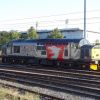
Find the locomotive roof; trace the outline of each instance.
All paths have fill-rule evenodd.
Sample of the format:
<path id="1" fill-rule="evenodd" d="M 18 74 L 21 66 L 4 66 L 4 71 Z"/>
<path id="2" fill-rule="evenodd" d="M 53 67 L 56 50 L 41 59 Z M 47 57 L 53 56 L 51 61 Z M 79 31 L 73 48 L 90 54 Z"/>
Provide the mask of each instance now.
<path id="1" fill-rule="evenodd" d="M 93 46 L 94 45 L 87 44 L 80 47 L 83 48 L 92 48 Z"/>
<path id="2" fill-rule="evenodd" d="M 61 43 L 72 42 L 77 43 L 82 39 L 36 39 L 32 40 L 34 39 L 28 40 L 24 40 L 21 39 L 17 40 L 10 41 L 13 43 L 34 43 L 32 42 L 37 43 L 35 42 L 42 43 L 48 42 L 57 43 Z"/>

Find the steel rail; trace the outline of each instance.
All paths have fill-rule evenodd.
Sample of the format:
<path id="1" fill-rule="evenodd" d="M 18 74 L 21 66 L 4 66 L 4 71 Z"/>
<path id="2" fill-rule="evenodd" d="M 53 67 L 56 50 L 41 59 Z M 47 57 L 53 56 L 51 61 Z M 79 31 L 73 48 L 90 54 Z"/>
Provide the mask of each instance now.
<path id="1" fill-rule="evenodd" d="M 65 90 L 67 86 L 67 90 L 68 92 L 68 87 L 72 87 L 72 89 L 76 89 L 77 90 L 73 90 L 74 92 L 78 90 L 77 89 L 81 90 L 81 91 L 78 91 L 78 93 L 83 94 L 84 92 L 84 96 L 86 94 L 89 96 L 91 96 L 99 98 L 100 97 L 98 93 L 100 93 L 100 89 L 91 87 L 88 86 L 88 87 L 82 85 L 76 84 L 71 84 L 71 81 L 70 84 L 66 84 L 66 81 L 65 84 L 61 82 L 61 78 L 65 78 L 63 77 L 62 77 L 55 75 L 56 76 L 52 75 L 42 74 L 38 75 L 40 73 L 37 73 L 37 79 L 39 80 L 40 77 L 41 82 L 40 80 L 40 82 L 42 85 L 41 80 L 43 83 L 43 81 L 47 81 L 54 84 L 54 82 L 55 82 L 55 86 L 57 86 L 58 83 L 58 85 L 57 89 L 61 88 L 61 90 L 62 88 L 64 92 L 64 88 Z M 19 82 L 24 81 L 23 83 L 27 82 L 27 81 L 31 84 L 33 84 L 31 83 L 35 81 L 31 81 L 35 78 L 32 78 L 32 76 L 32 75 L 36 75 L 36 73 L 34 74 L 31 73 L 30 75 L 28 71 L 28 73 L 26 72 L 23 73 L 27 75 L 22 78 L 21 77 L 21 75 L 19 75 L 20 78 L 18 78 L 18 74 L 18 73 L 22 74 L 22 71 L 6 70 L 5 73 L 6 71 L 5 76 L 12 79 L 15 78 L 16 79 L 17 78 L 19 79 L 17 80 L 18 82 L 21 81 Z M 13 71 L 14 74 L 10 76 L 6 73 L 9 72 L 10 75 L 12 72 Z M 53 80 L 54 81 L 52 81 L 50 77 L 51 77 L 55 78 L 55 81 Z M 56 79 L 57 78 L 60 78 L 58 82 Z M 84 90 L 86 91 L 81 92 L 83 91 L 82 90 Z M 1 73 L 2 75 L 4 74 L 2 73 Z M 42 76 L 42 80 L 41 77 L 40 76 Z M 80 81 L 79 78 L 78 81 Z M 46 83 L 45 86 L 47 86 Z M 88 93 L 89 90 L 90 93 Z M 2 71 L 4 71 L 3 69 Z M 17 72 L 17 76 L 16 74 Z M 14 75 L 15 73 L 15 77 Z M 30 78 L 29 80 L 29 76 Z M 46 78 L 47 76 L 47 80 Z M 49 80 L 48 78 L 49 76 Z M 36 78 L 34 79 L 36 80 Z M 31 80 L 30 82 L 30 79 L 31 79 Z M 52 82 L 50 82 L 51 80 Z M 36 84 L 38 84 L 37 82 Z"/>

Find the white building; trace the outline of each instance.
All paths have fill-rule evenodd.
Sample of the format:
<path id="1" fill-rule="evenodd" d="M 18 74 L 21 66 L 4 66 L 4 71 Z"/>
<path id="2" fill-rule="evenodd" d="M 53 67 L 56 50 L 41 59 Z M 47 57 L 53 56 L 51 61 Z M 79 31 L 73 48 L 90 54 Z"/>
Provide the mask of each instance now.
<path id="1" fill-rule="evenodd" d="M 59 30 L 64 37 L 64 38 L 69 39 L 80 39 L 84 38 L 84 31 L 78 28 L 69 28 L 65 29 L 59 29 Z M 99 40 L 100 43 L 100 33 L 91 31 L 87 31 L 86 34 L 86 39 L 91 43 L 95 43 L 96 40 Z M 49 34 L 53 31 L 51 30 L 38 30 L 37 32 L 39 36 L 40 39 L 45 39 L 49 36 L 47 35 L 51 35 Z M 22 32 L 22 34 L 26 35 L 28 33 L 26 32 Z"/>
<path id="2" fill-rule="evenodd" d="M 59 29 L 61 33 L 64 37 L 64 38 L 69 39 L 79 39 L 84 38 L 84 31 L 78 28 L 70 28 L 66 29 Z M 86 39 L 91 43 L 95 43 L 96 40 L 99 40 L 100 42 L 100 33 L 91 31 L 87 31 L 86 34 Z M 51 30 L 39 30 L 38 32 L 40 39 L 44 39 L 48 37 L 48 35 L 53 31 Z"/>

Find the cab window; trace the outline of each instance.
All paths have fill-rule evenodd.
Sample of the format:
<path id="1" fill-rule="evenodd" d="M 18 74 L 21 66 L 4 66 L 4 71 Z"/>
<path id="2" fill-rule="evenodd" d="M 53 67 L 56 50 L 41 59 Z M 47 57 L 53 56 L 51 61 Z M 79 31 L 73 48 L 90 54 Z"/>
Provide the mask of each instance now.
<path id="1" fill-rule="evenodd" d="M 46 51 L 41 51 L 41 55 L 46 55 Z"/>
<path id="2" fill-rule="evenodd" d="M 20 53 L 20 46 L 14 46 L 14 53 Z"/>

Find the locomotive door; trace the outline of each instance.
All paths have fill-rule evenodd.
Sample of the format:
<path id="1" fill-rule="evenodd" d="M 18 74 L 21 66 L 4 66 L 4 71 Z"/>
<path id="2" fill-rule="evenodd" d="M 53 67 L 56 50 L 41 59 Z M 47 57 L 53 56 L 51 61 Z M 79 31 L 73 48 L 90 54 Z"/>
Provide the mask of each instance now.
<path id="1" fill-rule="evenodd" d="M 65 44 L 64 53 L 64 59 L 70 59 L 70 44 L 66 45 Z"/>
<path id="2" fill-rule="evenodd" d="M 70 58 L 73 59 L 79 59 L 80 57 L 80 49 L 78 47 L 78 43 L 71 43 L 70 46 Z"/>

